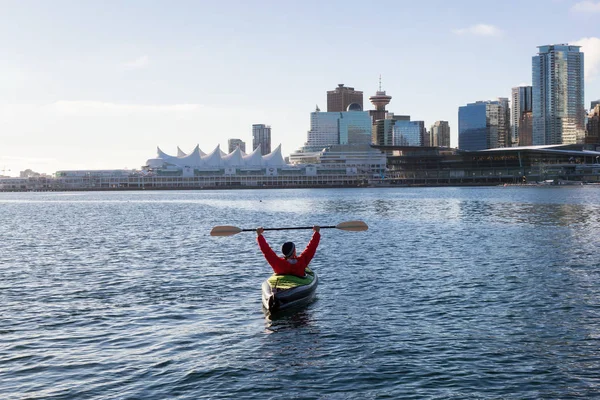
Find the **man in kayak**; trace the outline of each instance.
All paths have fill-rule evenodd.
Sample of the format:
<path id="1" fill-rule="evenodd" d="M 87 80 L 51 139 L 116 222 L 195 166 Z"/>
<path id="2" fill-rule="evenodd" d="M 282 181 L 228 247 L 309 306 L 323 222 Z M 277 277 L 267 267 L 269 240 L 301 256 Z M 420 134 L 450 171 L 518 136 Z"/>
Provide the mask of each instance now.
<path id="1" fill-rule="evenodd" d="M 256 229 L 257 235 L 257 241 L 262 252 L 265 258 L 276 274 L 285 275 L 295 275 L 301 277 L 305 277 L 305 269 L 308 265 L 314 256 L 320 240 L 320 226 L 314 226 L 313 229 L 314 232 L 310 241 L 300 256 L 296 256 L 295 244 L 292 242 L 287 242 L 283 244 L 282 249 L 283 257 L 279 257 L 270 247 L 263 235 L 264 229 L 261 227 Z"/>

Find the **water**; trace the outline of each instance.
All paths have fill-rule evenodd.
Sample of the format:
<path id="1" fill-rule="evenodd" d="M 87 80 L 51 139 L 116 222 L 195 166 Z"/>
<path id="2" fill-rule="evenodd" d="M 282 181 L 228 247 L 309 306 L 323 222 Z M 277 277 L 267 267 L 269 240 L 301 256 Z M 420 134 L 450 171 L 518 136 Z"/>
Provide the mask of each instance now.
<path id="1" fill-rule="evenodd" d="M 531 187 L 141 192 L 74 193 L 0 193 L 0 399 L 209 399 L 300 398 L 304 399 L 439 398 L 591 398 L 600 394 L 600 187 Z M 361 218 L 371 227 L 366 233 L 325 230 L 312 266 L 321 279 L 316 301 L 304 309 L 271 321 L 261 310 L 260 285 L 271 273 L 258 250 L 253 232 L 215 239 L 207 234 L 214 225 L 235 225 L 243 228 L 291 226 L 330 225 Z M 267 231 L 266 238 L 276 248 L 291 238 L 301 249 L 310 239 L 310 231 Z"/>

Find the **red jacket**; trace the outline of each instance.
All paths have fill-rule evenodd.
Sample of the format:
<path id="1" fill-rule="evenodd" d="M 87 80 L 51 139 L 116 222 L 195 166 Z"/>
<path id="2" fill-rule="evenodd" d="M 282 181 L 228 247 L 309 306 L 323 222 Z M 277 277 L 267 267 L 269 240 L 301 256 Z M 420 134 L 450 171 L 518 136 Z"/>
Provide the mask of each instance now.
<path id="1" fill-rule="evenodd" d="M 301 277 L 305 275 L 305 269 L 313 258 L 320 240 L 320 233 L 314 232 L 313 236 L 302 254 L 296 258 L 290 258 L 286 260 L 284 257 L 279 257 L 270 247 L 263 235 L 258 235 L 257 239 L 260 249 L 276 274 L 287 275 L 295 275 Z"/>

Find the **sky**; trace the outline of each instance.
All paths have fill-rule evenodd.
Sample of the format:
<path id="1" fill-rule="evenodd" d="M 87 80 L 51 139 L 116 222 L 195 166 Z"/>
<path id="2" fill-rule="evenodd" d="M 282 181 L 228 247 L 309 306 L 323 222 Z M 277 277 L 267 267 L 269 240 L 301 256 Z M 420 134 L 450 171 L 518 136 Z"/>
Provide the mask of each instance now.
<path id="1" fill-rule="evenodd" d="M 458 107 L 472 102 L 510 96 L 512 87 L 531 83 L 531 63 L 539 45 L 565 43 L 581 45 L 585 60 L 585 105 L 600 97 L 600 0 L 506 0 L 500 3 L 466 0 L 446 1 L 382 0 L 375 2 L 347 0 L 262 1 L 106 0 L 0 0 L 0 139 L 0 175 L 16 176 L 25 169 L 51 174 L 59 170 L 139 168 L 156 155 L 156 147 L 176 156 L 178 146 L 187 153 L 197 145 L 207 154 L 219 145 L 226 151 L 228 138 L 243 139 L 249 151 L 252 144 L 251 124 L 262 123 L 272 126 L 272 148 L 281 144 L 284 157 L 304 144 L 310 125 L 310 114 L 317 106 L 326 111 L 326 92 L 341 83 L 364 92 L 364 109 L 372 108 L 367 98 L 377 91 L 381 75 L 382 87 L 392 98 L 387 110 L 423 121 L 428 128 L 437 120 L 449 120 L 452 146 L 458 146 Z"/>

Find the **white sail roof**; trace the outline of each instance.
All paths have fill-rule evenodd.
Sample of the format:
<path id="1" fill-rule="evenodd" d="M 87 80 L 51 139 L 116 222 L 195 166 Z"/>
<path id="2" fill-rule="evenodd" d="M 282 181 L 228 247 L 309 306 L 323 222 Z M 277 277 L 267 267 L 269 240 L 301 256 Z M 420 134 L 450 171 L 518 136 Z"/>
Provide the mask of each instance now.
<path id="1" fill-rule="evenodd" d="M 166 153 L 157 146 L 157 157 L 148 160 L 147 165 L 159 167 L 161 162 L 178 167 L 208 168 L 212 169 L 216 168 L 231 167 L 261 168 L 264 167 L 280 167 L 287 166 L 283 158 L 280 144 L 274 151 L 269 154 L 262 156 L 260 152 L 260 146 L 255 149 L 252 153 L 247 154 L 238 147 L 231 153 L 227 154 L 222 151 L 219 144 L 211 153 L 206 154 L 200 150 L 199 145 L 197 145 L 191 153 L 187 154 L 177 147 L 177 156 L 173 156 Z"/>
<path id="2" fill-rule="evenodd" d="M 223 166 L 228 167 L 241 167 L 245 165 L 244 160 L 243 158 L 241 149 L 239 147 L 235 147 L 237 148 L 231 153 L 227 155 L 221 157 L 221 158 L 223 162 Z"/>
<path id="3" fill-rule="evenodd" d="M 260 167 L 263 165 L 262 161 L 263 159 L 260 150 L 260 146 L 258 146 L 253 152 L 249 154 L 244 157 L 245 166 L 250 167 Z"/>
<path id="4" fill-rule="evenodd" d="M 201 158 L 199 146 L 197 145 L 191 153 L 183 157 L 179 158 L 180 162 L 176 165 L 183 166 L 194 167 L 198 167 L 202 166 L 202 160 Z"/>
<path id="5" fill-rule="evenodd" d="M 157 158 L 160 158 L 167 162 L 176 162 L 177 158 L 178 157 L 171 156 L 165 153 L 157 146 Z"/>
<path id="6" fill-rule="evenodd" d="M 203 166 L 215 168 L 213 167 L 221 167 L 222 164 L 221 155 L 220 145 L 216 145 L 218 146 L 209 154 L 201 158 L 203 162 Z"/>
<path id="7" fill-rule="evenodd" d="M 281 145 L 282 144 L 278 145 L 276 149 L 270 153 L 262 157 L 263 159 L 264 165 L 270 167 L 278 167 L 285 166 L 287 165 L 284 160 L 281 151 Z"/>

